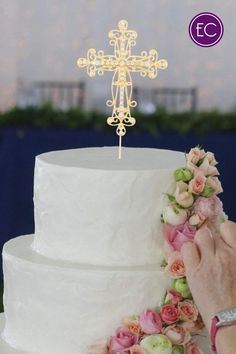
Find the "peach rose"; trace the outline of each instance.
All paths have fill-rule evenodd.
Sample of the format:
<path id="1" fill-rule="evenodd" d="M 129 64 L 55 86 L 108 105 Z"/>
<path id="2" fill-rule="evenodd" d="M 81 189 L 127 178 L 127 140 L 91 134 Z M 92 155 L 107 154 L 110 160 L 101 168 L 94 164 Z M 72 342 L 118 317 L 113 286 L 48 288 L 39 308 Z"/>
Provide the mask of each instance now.
<path id="1" fill-rule="evenodd" d="M 207 180 L 206 184 L 214 190 L 214 194 L 217 194 L 215 195 L 222 193 L 223 191 L 221 183 L 218 178 L 219 177 L 211 177 L 211 176 L 207 178 Z"/>
<path id="2" fill-rule="evenodd" d="M 185 348 L 185 354 L 203 354 L 203 353 L 199 346 L 194 342 L 191 342 L 187 344 Z"/>
<path id="3" fill-rule="evenodd" d="M 167 327 L 163 330 L 163 334 L 166 335 L 173 344 L 181 345 L 185 345 L 187 343 L 191 340 L 191 336 L 189 331 L 187 329 L 180 325 L 175 324 Z"/>
<path id="4" fill-rule="evenodd" d="M 198 168 L 200 172 L 201 171 L 205 176 L 214 176 L 219 175 L 219 172 L 216 167 L 210 164 L 208 159 L 206 157 Z"/>
<path id="5" fill-rule="evenodd" d="M 191 321 L 193 322 L 197 320 L 198 316 L 198 310 L 196 306 L 193 302 L 192 300 L 185 300 L 178 303 L 178 307 L 180 314 L 180 318 L 185 321 Z"/>
<path id="6" fill-rule="evenodd" d="M 203 215 L 193 214 L 189 219 L 189 224 L 193 226 L 197 226 L 199 227 L 204 223 L 206 219 Z"/>
<path id="7" fill-rule="evenodd" d="M 199 148 L 200 147 L 195 147 L 194 149 L 193 147 L 187 155 L 187 163 L 193 163 L 191 164 L 197 165 L 198 162 L 205 156 L 205 152 L 204 150 Z"/>
<path id="8" fill-rule="evenodd" d="M 138 345 L 136 345 L 132 346 L 129 350 L 129 353 L 132 354 L 146 354 L 147 352 L 142 348 Z"/>
<path id="9" fill-rule="evenodd" d="M 175 279 L 177 278 L 181 278 L 185 276 L 185 268 L 182 256 L 180 252 L 176 251 L 172 253 L 171 253 L 169 257 L 168 258 L 168 264 L 165 269 L 168 274 L 173 278 Z"/>
<path id="10" fill-rule="evenodd" d="M 174 195 L 177 203 L 181 206 L 185 208 L 188 208 L 193 205 L 194 200 L 193 197 L 192 193 L 187 189 L 189 188 L 188 184 L 182 181 L 178 181 L 176 184 L 176 190 Z"/>
<path id="11" fill-rule="evenodd" d="M 87 354 L 108 354 L 108 348 L 107 341 L 106 341 L 102 339 L 101 340 L 97 340 L 95 343 L 88 347 L 88 349 Z"/>
<path id="12" fill-rule="evenodd" d="M 189 186 L 189 192 L 193 193 L 194 194 L 199 194 L 203 192 L 206 182 L 207 179 L 206 178 L 203 173 L 199 172 L 201 173 L 196 174 L 194 178 L 190 181 Z"/>
<path id="13" fill-rule="evenodd" d="M 200 332 L 205 326 L 199 313 L 197 320 L 193 322 L 189 321 L 184 322 L 182 325 L 184 327 L 192 334 L 196 334 Z"/>
<path id="14" fill-rule="evenodd" d="M 127 328 L 130 332 L 139 336 L 140 336 L 141 332 L 142 332 L 141 327 L 139 321 L 140 320 L 136 317 L 132 318 L 128 318 L 124 319 L 123 324 L 124 322 L 125 327 L 127 327 Z"/>

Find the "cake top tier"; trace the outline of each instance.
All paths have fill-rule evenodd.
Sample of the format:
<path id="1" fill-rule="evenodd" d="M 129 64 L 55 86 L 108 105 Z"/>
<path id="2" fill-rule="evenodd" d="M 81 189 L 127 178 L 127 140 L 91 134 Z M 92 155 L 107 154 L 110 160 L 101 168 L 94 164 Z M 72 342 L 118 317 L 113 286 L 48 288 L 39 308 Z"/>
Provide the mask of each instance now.
<path id="1" fill-rule="evenodd" d="M 180 161 L 183 161 L 183 153 L 169 150 L 163 150 L 147 148 L 139 148 L 123 147 L 123 155 L 121 160 L 118 159 L 117 151 L 117 147 L 104 147 L 100 148 L 85 148 L 50 152 L 39 155 L 37 158 L 49 164 L 64 167 L 76 167 L 88 169 L 103 170 L 109 170 L 113 171 L 115 170 L 126 171 L 130 170 L 134 171 L 138 170 L 142 170 L 146 171 L 151 170 L 159 170 L 174 169 L 180 166 L 179 165 Z"/>
<path id="2" fill-rule="evenodd" d="M 35 234 L 34 249 L 45 256 L 56 259 L 89 264 L 111 266 L 140 266 L 159 263 L 163 256 L 163 242 L 161 218 L 165 193 L 172 193 L 174 186 L 174 176 L 173 171 L 185 164 L 184 154 L 179 152 L 144 148 L 123 148 L 123 158 L 119 160 L 117 154 L 117 147 L 104 147 L 100 148 L 87 148 L 63 151 L 51 152 L 38 156 L 36 160 L 35 173 L 34 201 L 35 209 Z"/>

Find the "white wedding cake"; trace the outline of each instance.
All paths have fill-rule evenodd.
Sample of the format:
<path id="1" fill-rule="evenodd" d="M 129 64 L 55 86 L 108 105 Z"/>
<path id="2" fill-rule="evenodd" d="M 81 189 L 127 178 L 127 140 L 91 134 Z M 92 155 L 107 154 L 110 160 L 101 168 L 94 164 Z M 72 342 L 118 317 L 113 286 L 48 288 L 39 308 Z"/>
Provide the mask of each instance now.
<path id="1" fill-rule="evenodd" d="M 34 195 L 35 217 L 35 234 L 15 238 L 6 243 L 3 250 L 4 275 L 5 287 L 4 291 L 5 325 L 2 334 L 3 346 L 15 349 L 14 353 L 41 354 L 86 354 L 88 346 L 97 339 L 109 337 L 121 323 L 123 317 L 135 313 L 141 313 L 144 309 L 157 306 L 163 299 L 164 293 L 171 280 L 160 267 L 163 256 L 163 240 L 160 217 L 166 193 L 173 191 L 174 181 L 173 171 L 186 163 L 184 153 L 164 150 L 141 148 L 123 148 L 122 160 L 117 160 L 117 147 L 102 147 L 50 152 L 37 156 L 35 168 Z"/>

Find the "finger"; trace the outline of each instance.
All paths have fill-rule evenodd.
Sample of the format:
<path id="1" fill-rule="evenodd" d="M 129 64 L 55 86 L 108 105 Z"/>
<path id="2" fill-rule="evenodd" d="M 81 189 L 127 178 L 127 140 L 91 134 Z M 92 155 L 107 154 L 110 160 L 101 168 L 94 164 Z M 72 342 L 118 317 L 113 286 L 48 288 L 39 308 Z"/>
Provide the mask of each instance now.
<path id="1" fill-rule="evenodd" d="M 236 250 L 236 225 L 234 222 L 230 221 L 225 221 L 225 222 L 221 224 L 220 229 L 221 237 L 226 244 L 232 248 L 235 248 Z"/>
<path id="2" fill-rule="evenodd" d="M 196 234 L 194 239 L 199 249 L 201 257 L 209 257 L 209 256 L 214 254 L 215 252 L 215 243 L 213 235 L 207 227 L 202 227 L 204 228 L 199 229 Z"/>
<path id="3" fill-rule="evenodd" d="M 192 242 L 185 242 L 181 248 L 181 252 L 185 266 L 186 270 L 186 273 L 189 274 L 196 269 L 200 262 L 200 257 L 197 245 Z"/>

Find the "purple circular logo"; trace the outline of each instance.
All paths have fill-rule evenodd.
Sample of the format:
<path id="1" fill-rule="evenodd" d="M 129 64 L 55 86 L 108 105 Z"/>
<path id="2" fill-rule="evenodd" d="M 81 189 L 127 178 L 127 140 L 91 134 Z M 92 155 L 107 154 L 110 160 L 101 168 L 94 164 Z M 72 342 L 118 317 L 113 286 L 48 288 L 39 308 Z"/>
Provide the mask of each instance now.
<path id="1" fill-rule="evenodd" d="M 220 18 L 214 14 L 208 12 L 204 12 L 195 16 L 191 21 L 189 27 L 189 32 L 190 36 L 194 43 L 200 46 L 205 47 L 210 47 L 216 45 L 221 39 L 223 35 L 224 31 L 224 27 L 222 22 Z"/>

